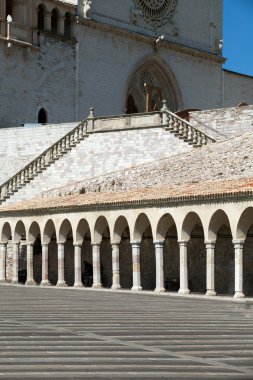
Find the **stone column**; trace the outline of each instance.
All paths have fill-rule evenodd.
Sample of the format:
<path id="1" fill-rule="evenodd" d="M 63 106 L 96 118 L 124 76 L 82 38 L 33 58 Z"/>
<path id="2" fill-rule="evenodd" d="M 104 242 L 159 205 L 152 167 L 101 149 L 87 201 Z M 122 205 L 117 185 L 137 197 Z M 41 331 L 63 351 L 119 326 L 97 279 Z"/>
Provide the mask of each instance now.
<path id="1" fill-rule="evenodd" d="M 233 240 L 235 255 L 235 292 L 234 297 L 239 298 L 240 298 L 244 297 L 243 288 L 243 249 L 244 241 L 242 240 Z"/>
<path id="2" fill-rule="evenodd" d="M 83 287 L 81 276 L 81 245 L 79 244 L 75 244 L 74 247 L 74 262 L 75 278 L 74 287 Z"/>
<path id="3" fill-rule="evenodd" d="M 112 285 L 111 289 L 119 289 L 121 288 L 120 284 L 120 280 L 119 263 L 119 244 L 117 243 L 113 244 L 112 245 L 112 270 L 113 274 Z"/>
<path id="4" fill-rule="evenodd" d="M 207 241 L 205 242 L 206 248 L 206 286 L 207 292 L 206 290 L 206 295 L 210 296 L 214 296 L 216 295 L 215 288 L 215 241 Z"/>
<path id="5" fill-rule="evenodd" d="M 45 12 L 44 21 L 44 27 L 46 31 L 51 31 L 51 12 Z"/>
<path id="6" fill-rule="evenodd" d="M 64 277 L 64 243 L 58 243 L 58 280 L 56 286 L 58 287 L 62 287 L 67 286 Z"/>
<path id="7" fill-rule="evenodd" d="M 18 282 L 18 264 L 19 256 L 19 243 L 14 243 L 12 244 L 13 256 L 13 269 L 12 282 L 13 284 L 17 284 Z"/>
<path id="8" fill-rule="evenodd" d="M 2 283 L 6 282 L 6 261 L 7 247 L 7 243 L 0 243 L 0 283 Z"/>
<path id="9" fill-rule="evenodd" d="M 42 286 L 46 286 L 51 285 L 48 279 L 48 244 L 42 244 L 42 280 L 40 285 Z"/>
<path id="10" fill-rule="evenodd" d="M 140 291 L 142 290 L 141 283 L 140 264 L 140 242 L 133 242 L 131 243 L 132 247 L 132 252 L 133 270 L 133 283 L 132 290 L 135 291 Z"/>
<path id="11" fill-rule="evenodd" d="M 100 258 L 100 244 L 93 244 L 92 247 L 92 251 L 93 269 L 93 283 L 92 287 L 95 288 L 101 288 L 102 286 L 101 281 L 101 277 Z"/>
<path id="12" fill-rule="evenodd" d="M 27 276 L 26 285 L 34 285 L 36 284 L 34 280 L 33 271 L 33 264 L 34 244 L 29 243 L 28 245 L 27 243 Z"/>
<path id="13" fill-rule="evenodd" d="M 165 292 L 164 283 L 164 263 L 163 252 L 164 242 L 162 241 L 154 241 L 155 248 L 156 264 L 156 285 L 155 292 Z"/>
<path id="14" fill-rule="evenodd" d="M 179 241 L 180 255 L 180 288 L 178 292 L 180 294 L 189 294 L 190 292 L 189 288 L 188 287 L 188 273 L 187 254 L 187 246 L 188 242 L 186 241 Z"/>

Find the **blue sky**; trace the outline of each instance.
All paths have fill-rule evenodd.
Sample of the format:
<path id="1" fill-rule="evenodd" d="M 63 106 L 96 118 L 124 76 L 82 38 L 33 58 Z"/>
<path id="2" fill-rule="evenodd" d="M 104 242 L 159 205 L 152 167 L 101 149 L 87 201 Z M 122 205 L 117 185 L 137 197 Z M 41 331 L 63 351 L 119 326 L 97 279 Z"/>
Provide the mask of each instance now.
<path id="1" fill-rule="evenodd" d="M 253 0 L 223 0 L 224 6 L 223 20 L 224 24 L 223 29 L 223 56 L 228 59 L 224 66 L 225 69 L 253 76 Z"/>

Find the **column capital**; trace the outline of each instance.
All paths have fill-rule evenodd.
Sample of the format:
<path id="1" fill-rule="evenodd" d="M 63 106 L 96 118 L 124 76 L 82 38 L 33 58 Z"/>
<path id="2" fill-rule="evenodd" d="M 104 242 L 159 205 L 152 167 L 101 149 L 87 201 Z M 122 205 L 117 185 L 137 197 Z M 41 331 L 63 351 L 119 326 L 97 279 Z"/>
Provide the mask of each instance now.
<path id="1" fill-rule="evenodd" d="M 204 241 L 205 245 L 215 245 L 216 244 L 216 240 L 206 240 Z"/>
<path id="2" fill-rule="evenodd" d="M 185 248 L 188 244 L 188 240 L 178 240 L 179 245 L 181 246 L 185 246 Z"/>
<path id="3" fill-rule="evenodd" d="M 44 247 L 48 247 L 49 245 L 49 243 L 42 243 L 41 246 Z"/>
<path id="4" fill-rule="evenodd" d="M 245 239 L 235 239 L 233 240 L 232 241 L 234 245 L 240 245 L 238 246 L 242 245 L 242 247 L 245 241 Z"/>
<path id="5" fill-rule="evenodd" d="M 111 244 L 112 248 L 116 247 L 114 248 L 119 248 L 120 242 L 112 242 Z"/>
<path id="6" fill-rule="evenodd" d="M 94 246 L 95 247 L 96 246 L 100 246 L 101 242 L 99 243 L 91 243 L 92 248 Z"/>
<path id="7" fill-rule="evenodd" d="M 164 240 L 155 240 L 154 239 L 153 244 L 158 247 L 163 247 L 164 245 Z"/>
<path id="8" fill-rule="evenodd" d="M 129 243 L 133 246 L 140 247 L 141 243 L 140 241 L 132 241 Z"/>
<path id="9" fill-rule="evenodd" d="M 62 242 L 57 242 L 57 245 L 60 246 L 64 246 L 65 242 L 64 243 Z"/>
<path id="10" fill-rule="evenodd" d="M 81 248 L 82 246 L 82 244 L 78 242 L 77 243 L 73 243 L 74 248 L 75 247 L 77 247 Z"/>

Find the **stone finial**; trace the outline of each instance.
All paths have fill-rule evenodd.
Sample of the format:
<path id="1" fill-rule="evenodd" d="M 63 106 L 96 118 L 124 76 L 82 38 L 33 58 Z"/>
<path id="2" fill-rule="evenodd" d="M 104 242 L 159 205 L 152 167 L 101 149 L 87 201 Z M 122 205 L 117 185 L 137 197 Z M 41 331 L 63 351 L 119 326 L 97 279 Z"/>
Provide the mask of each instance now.
<path id="1" fill-rule="evenodd" d="M 163 99 L 162 101 L 163 107 L 162 105 L 161 111 L 163 111 L 168 110 L 167 103 L 166 99 Z"/>
<path id="2" fill-rule="evenodd" d="M 10 23 L 12 22 L 12 18 L 11 15 L 8 15 L 7 18 L 7 22 Z"/>
<path id="3" fill-rule="evenodd" d="M 95 117 L 94 114 L 94 107 L 90 107 L 89 112 L 89 113 L 88 119 L 93 119 Z"/>

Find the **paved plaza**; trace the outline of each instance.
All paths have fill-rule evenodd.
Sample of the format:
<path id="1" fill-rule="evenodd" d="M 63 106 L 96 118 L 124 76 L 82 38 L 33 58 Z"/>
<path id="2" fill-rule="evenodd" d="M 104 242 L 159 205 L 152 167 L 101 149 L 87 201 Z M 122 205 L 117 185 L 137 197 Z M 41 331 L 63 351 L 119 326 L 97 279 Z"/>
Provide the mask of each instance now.
<path id="1" fill-rule="evenodd" d="M 175 379 L 253 379 L 253 304 L 247 302 L 242 303 L 180 297 L 160 296 L 149 294 L 133 294 L 102 291 L 11 286 L 2 285 L 0 291 L 0 379 L 88 379 L 160 379 L 164 378 Z"/>

